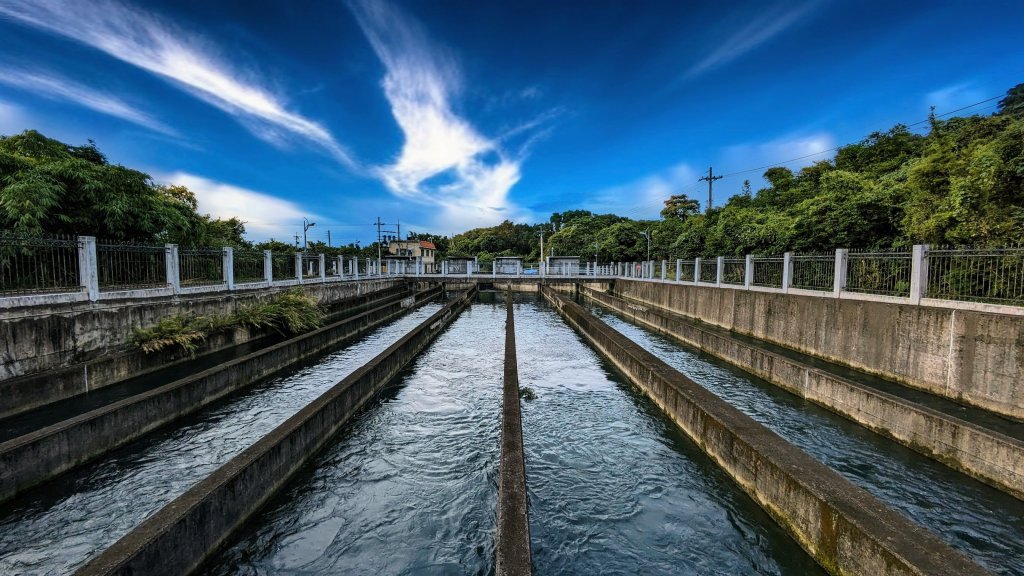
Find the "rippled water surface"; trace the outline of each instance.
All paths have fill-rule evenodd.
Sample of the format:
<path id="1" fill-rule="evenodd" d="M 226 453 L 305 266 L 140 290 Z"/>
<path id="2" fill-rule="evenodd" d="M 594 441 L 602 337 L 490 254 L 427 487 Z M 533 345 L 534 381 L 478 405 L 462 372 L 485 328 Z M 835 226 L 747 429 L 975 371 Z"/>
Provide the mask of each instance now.
<path id="1" fill-rule="evenodd" d="M 441 305 L 431 302 L 384 327 L 373 331 L 353 344 L 219 402 L 194 415 L 21 496 L 0 509 L 0 574 L 68 574 L 132 529 L 144 519 L 261 437 L 439 309 Z"/>
<path id="2" fill-rule="evenodd" d="M 1024 503 L 917 453 L 738 369 L 631 323 L 593 304 L 590 309 L 606 322 L 666 362 L 838 472 L 908 516 L 995 573 L 1024 576 Z"/>
<path id="3" fill-rule="evenodd" d="M 820 569 L 782 530 L 663 415 L 659 408 L 615 373 L 547 305 L 535 300 L 522 300 L 516 309 L 516 331 L 521 385 L 535 389 L 537 399 L 523 404 L 523 423 L 534 561 L 539 574 L 821 574 Z"/>
<path id="4" fill-rule="evenodd" d="M 203 568 L 210 574 L 484 574 L 493 572 L 493 538 L 495 527 L 505 311 L 492 294 L 483 294 L 485 301 L 470 306 L 373 403 L 340 432 L 338 438 L 306 467 L 266 508 L 246 525 L 230 547 Z"/>

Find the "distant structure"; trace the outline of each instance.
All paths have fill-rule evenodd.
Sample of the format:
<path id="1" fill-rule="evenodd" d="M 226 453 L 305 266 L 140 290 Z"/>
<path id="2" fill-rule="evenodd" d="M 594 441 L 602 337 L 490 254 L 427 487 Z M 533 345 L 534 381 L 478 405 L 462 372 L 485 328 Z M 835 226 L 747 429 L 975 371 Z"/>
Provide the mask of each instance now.
<path id="1" fill-rule="evenodd" d="M 422 272 L 428 274 L 436 273 L 436 247 L 432 242 L 419 240 L 402 240 L 392 239 L 388 245 L 388 260 L 396 260 L 405 259 L 411 262 L 407 269 L 415 270 L 415 262 L 419 259 L 423 267 Z"/>
<path id="2" fill-rule="evenodd" d="M 474 272 L 477 270 L 477 259 L 468 257 L 450 257 L 445 260 L 446 268 L 443 273 L 450 274 L 466 274 Z"/>
<path id="3" fill-rule="evenodd" d="M 509 257 L 495 257 L 493 265 L 495 274 L 511 275 L 518 275 L 522 273 L 523 267 L 523 257 Z"/>
<path id="4" fill-rule="evenodd" d="M 549 275 L 557 275 L 572 276 L 579 275 L 580 271 L 580 257 L 576 256 L 550 256 L 546 258 L 546 270 Z"/>

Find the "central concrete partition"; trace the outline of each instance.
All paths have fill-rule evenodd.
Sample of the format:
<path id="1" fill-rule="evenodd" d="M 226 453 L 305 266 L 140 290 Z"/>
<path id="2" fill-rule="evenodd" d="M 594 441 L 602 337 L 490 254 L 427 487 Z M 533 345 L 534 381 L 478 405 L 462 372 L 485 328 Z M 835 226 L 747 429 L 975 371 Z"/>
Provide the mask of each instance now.
<path id="1" fill-rule="evenodd" d="M 187 492 L 168 504 L 79 570 L 78 575 L 185 574 L 193 571 L 297 472 L 352 416 L 431 342 L 471 303 L 476 291 L 472 289 L 460 295 L 376 357 L 334 386 L 250 447 L 219 468 Z"/>
<path id="2" fill-rule="evenodd" d="M 515 334 L 513 301 L 510 288 L 506 293 L 507 312 L 504 363 L 502 428 L 497 517 L 496 552 L 496 576 L 528 576 L 532 574 L 532 565 L 521 414 Z"/>
<path id="3" fill-rule="evenodd" d="M 844 478 L 671 367 L 564 296 L 546 288 L 541 293 L 578 332 L 664 410 L 690 438 L 787 531 L 822 566 L 834 575 L 878 576 L 905 575 L 965 576 L 987 574 L 985 570 L 931 534 Z"/>
<path id="4" fill-rule="evenodd" d="M 255 352 L 191 376 L 125 399 L 0 444 L 0 502 L 34 485 L 54 477 L 201 408 L 220 398 L 360 334 L 402 314 L 410 307 L 408 301 L 390 303 Z M 435 297 L 441 292 L 439 287 L 419 294 L 419 302 Z"/>

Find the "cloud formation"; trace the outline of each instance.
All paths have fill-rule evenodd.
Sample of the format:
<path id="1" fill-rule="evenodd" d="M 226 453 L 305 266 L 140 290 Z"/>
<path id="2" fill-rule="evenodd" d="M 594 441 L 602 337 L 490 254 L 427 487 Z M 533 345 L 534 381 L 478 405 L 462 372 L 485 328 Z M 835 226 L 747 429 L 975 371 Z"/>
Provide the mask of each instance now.
<path id="1" fill-rule="evenodd" d="M 624 184 L 603 189 L 591 195 L 585 208 L 597 213 L 613 213 L 634 218 L 659 218 L 664 201 L 674 194 L 691 192 L 698 178 L 697 171 L 687 163 L 680 163 Z"/>
<path id="2" fill-rule="evenodd" d="M 523 211 L 508 201 L 508 192 L 519 180 L 523 154 L 511 155 L 501 147 L 499 141 L 482 135 L 466 120 L 453 112 L 452 101 L 460 92 L 461 80 L 457 64 L 450 54 L 430 42 L 420 25 L 385 2 L 354 0 L 349 5 L 371 46 L 386 69 L 382 85 L 394 117 L 404 135 L 404 144 L 396 160 L 388 165 L 377 167 L 376 173 L 389 190 L 401 197 L 441 207 L 435 222 L 442 227 L 492 224 L 507 218 L 522 217 Z"/>
<path id="3" fill-rule="evenodd" d="M 349 167 L 356 167 L 350 155 L 322 125 L 288 109 L 283 101 L 269 90 L 237 71 L 217 56 L 217 51 L 198 37 L 118 0 L 0 0 L 0 14 L 20 23 L 79 42 L 170 81 L 197 97 L 237 118 L 257 136 L 279 146 L 292 137 L 315 144 Z"/>
<path id="4" fill-rule="evenodd" d="M 742 170 L 762 166 L 783 165 L 793 168 L 806 166 L 831 157 L 828 153 L 837 146 L 835 138 L 832 134 L 823 132 L 809 134 L 784 136 L 770 141 L 755 143 L 745 143 L 726 147 L 723 151 L 724 165 L 727 171 Z M 760 173 L 751 173 L 749 178 L 753 180 L 760 177 Z"/>
<path id="5" fill-rule="evenodd" d="M 717 42 L 718 47 L 707 55 L 687 71 L 684 78 L 691 78 L 728 63 L 751 51 L 782 33 L 798 22 L 815 7 L 815 3 L 811 2 L 794 7 L 787 3 L 779 5 L 761 14 L 752 20 L 727 39 Z"/>
<path id="6" fill-rule="evenodd" d="M 285 242 L 289 241 L 290 227 L 298 226 L 300 233 L 303 216 L 316 220 L 319 215 L 303 210 L 298 204 L 260 192 L 212 180 L 185 172 L 180 171 L 155 177 L 163 183 L 181 185 L 190 189 L 197 197 L 199 211 L 215 217 L 226 218 L 237 217 L 246 222 L 247 237 L 257 241 L 266 240 L 272 237 Z"/>
<path id="7" fill-rule="evenodd" d="M 0 69 L 0 83 L 37 94 L 48 99 L 65 101 L 134 123 L 154 131 L 173 136 L 177 132 L 151 116 L 112 95 L 100 92 L 61 77 L 32 72 L 25 69 L 6 67 Z"/>

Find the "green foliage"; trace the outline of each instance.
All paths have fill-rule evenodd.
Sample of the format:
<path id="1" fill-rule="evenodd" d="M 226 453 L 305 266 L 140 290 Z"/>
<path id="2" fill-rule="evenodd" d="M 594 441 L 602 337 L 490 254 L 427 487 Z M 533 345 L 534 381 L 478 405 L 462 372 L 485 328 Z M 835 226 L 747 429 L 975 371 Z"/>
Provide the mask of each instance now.
<path id="1" fill-rule="evenodd" d="M 165 349 L 178 348 L 192 356 L 201 344 L 212 334 L 239 327 L 247 327 L 260 330 L 272 329 L 283 335 L 291 335 L 309 331 L 320 326 L 323 320 L 324 312 L 314 299 L 299 289 L 293 289 L 267 301 L 248 305 L 232 314 L 203 316 L 191 315 L 178 315 L 166 317 L 153 326 L 135 330 L 130 342 L 147 354 Z"/>

